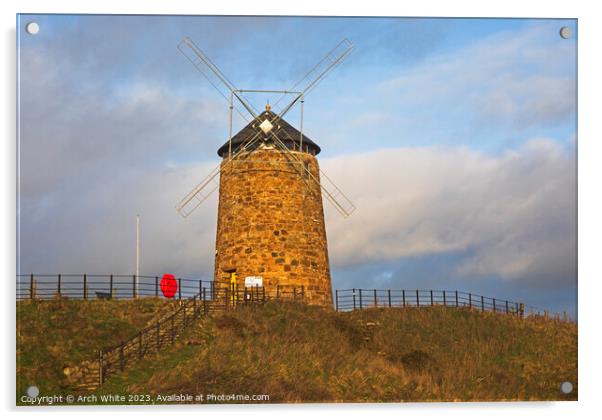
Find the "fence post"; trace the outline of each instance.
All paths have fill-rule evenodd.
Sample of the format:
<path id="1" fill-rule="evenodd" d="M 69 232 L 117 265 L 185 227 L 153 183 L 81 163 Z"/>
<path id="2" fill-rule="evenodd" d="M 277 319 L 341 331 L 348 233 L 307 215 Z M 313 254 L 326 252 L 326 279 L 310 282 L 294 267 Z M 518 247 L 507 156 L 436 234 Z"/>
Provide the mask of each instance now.
<path id="1" fill-rule="evenodd" d="M 34 285 L 34 275 L 32 274 L 30 274 L 30 300 L 33 300 L 35 296 Z"/>
<path id="2" fill-rule="evenodd" d="M 111 299 L 113 298 L 113 274 L 111 274 L 110 277 L 110 283 L 109 285 L 110 289 L 110 293 L 109 291 Z"/>
<path id="3" fill-rule="evenodd" d="M 57 287 L 57 292 L 60 297 L 61 294 L 61 274 L 58 274 Z"/>
<path id="4" fill-rule="evenodd" d="M 456 289 L 455 294 L 455 302 L 457 308 L 459 305 L 458 295 L 458 291 Z"/>
<path id="5" fill-rule="evenodd" d="M 181 284 L 181 278 L 178 278 L 178 298 L 180 301 L 182 297 L 181 293 L 182 291 Z"/>
<path id="6" fill-rule="evenodd" d="M 434 306 L 433 295 L 433 290 L 430 290 L 430 296 L 431 306 Z"/>
<path id="7" fill-rule="evenodd" d="M 493 300 L 493 312 L 496 313 L 496 301 L 494 297 Z"/>
<path id="8" fill-rule="evenodd" d="M 83 281 L 83 297 L 85 301 L 88 297 L 87 288 L 87 274 L 84 274 Z"/>
<path id="9" fill-rule="evenodd" d="M 104 378 L 103 377 L 103 369 L 104 371 L 103 362 L 103 352 L 101 348 L 99 351 L 99 385 L 101 385 L 102 386 Z"/>
<path id="10" fill-rule="evenodd" d="M 443 290 L 443 302 L 444 306 L 447 306 L 446 297 L 446 292 L 447 291 Z"/>
<path id="11" fill-rule="evenodd" d="M 406 306 L 406 302 L 405 289 L 402 289 L 402 297 L 403 307 L 405 308 Z"/>
<path id="12" fill-rule="evenodd" d="M 484 311 L 484 298 L 485 297 L 481 296 L 481 307 L 483 313 Z"/>
<path id="13" fill-rule="evenodd" d="M 362 294 L 362 290 L 360 287 L 359 292 L 359 303 L 360 309 L 363 309 L 363 303 Z"/>
<path id="14" fill-rule="evenodd" d="M 353 304 L 353 308 L 355 311 L 356 307 L 356 294 L 355 289 L 356 291 L 355 287 L 353 290 L 352 288 Z"/>
<path id="15" fill-rule="evenodd" d="M 136 297 L 136 274 L 132 275 L 132 296 L 135 300 Z"/>
<path id="16" fill-rule="evenodd" d="M 159 285 L 159 281 L 158 276 L 155 276 L 155 297 L 158 297 Z"/>
<path id="17" fill-rule="evenodd" d="M 507 299 L 505 302 L 505 306 L 506 314 L 509 314 L 509 305 Z"/>
<path id="18" fill-rule="evenodd" d="M 207 315 L 208 311 L 206 297 L 206 288 L 203 288 L 203 310 L 205 315 Z"/>
<path id="19" fill-rule="evenodd" d="M 262 302 L 265 303 L 266 303 L 266 295 L 265 286 L 262 286 Z"/>
<path id="20" fill-rule="evenodd" d="M 391 291 L 392 290 L 388 289 L 388 301 L 389 309 L 392 305 L 391 304 Z"/>
<path id="21" fill-rule="evenodd" d="M 469 293 L 469 308 L 472 309 L 472 295 L 473 294 Z"/>
<path id="22" fill-rule="evenodd" d="M 420 306 L 419 297 L 419 291 L 417 288 L 416 293 L 416 306 L 418 307 Z"/>
<path id="23" fill-rule="evenodd" d="M 120 370 L 123 371 L 125 367 L 124 348 L 124 343 L 123 340 L 120 344 Z"/>
<path id="24" fill-rule="evenodd" d="M 277 299 L 281 298 L 280 297 L 280 285 L 277 285 Z"/>
<path id="25" fill-rule="evenodd" d="M 378 307 L 377 298 L 377 291 L 378 290 L 374 289 L 374 306 L 377 307 Z"/>
<path id="26" fill-rule="evenodd" d="M 338 291 L 339 293 L 338 289 L 336 290 L 335 291 L 335 311 L 339 312 L 337 311 L 339 311 L 338 301 L 339 303 Z"/>
<path id="27" fill-rule="evenodd" d="M 524 319 L 524 303 L 520 303 L 520 318 L 521 320 Z"/>

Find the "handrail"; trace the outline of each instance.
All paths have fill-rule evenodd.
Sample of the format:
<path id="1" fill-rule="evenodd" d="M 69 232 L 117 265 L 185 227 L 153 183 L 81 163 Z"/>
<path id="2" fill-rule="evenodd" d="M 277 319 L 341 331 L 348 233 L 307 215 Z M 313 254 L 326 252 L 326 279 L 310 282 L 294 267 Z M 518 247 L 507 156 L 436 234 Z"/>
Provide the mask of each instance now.
<path id="1" fill-rule="evenodd" d="M 379 307 L 425 307 L 434 306 L 459 307 L 473 309 L 483 312 L 492 312 L 515 316 L 521 319 L 525 318 L 525 303 L 480 295 L 456 290 L 416 289 L 374 289 L 353 288 L 349 289 L 335 289 L 335 310 L 340 311 L 347 311 Z M 559 320 L 570 321 L 569 315 L 565 312 L 561 314 L 544 311 L 544 317 Z M 527 316 L 541 316 L 540 312 L 535 313 L 527 308 Z"/>

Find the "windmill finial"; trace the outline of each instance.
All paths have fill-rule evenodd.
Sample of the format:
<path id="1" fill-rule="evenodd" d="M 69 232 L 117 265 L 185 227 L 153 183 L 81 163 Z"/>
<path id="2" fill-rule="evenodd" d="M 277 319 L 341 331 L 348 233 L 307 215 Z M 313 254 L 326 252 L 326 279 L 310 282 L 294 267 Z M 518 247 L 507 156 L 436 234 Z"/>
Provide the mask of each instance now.
<path id="1" fill-rule="evenodd" d="M 266 105 L 265 108 L 266 111 L 270 111 L 271 109 L 271 105 L 269 104 L 269 100 L 268 100 Z"/>

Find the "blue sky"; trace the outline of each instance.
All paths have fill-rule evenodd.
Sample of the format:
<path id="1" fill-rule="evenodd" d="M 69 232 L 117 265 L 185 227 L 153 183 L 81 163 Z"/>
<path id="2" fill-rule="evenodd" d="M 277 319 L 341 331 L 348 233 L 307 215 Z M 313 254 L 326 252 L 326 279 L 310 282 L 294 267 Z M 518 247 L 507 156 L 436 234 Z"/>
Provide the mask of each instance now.
<path id="1" fill-rule="evenodd" d="M 566 41 L 557 34 L 563 25 L 577 32 L 575 20 L 362 18 L 244 18 L 167 16 L 21 15 L 18 24 L 20 64 L 20 238 L 21 272 L 133 272 L 133 219 L 140 212 L 143 222 L 143 273 L 177 272 L 183 276 L 211 277 L 217 200 L 213 198 L 188 219 L 180 219 L 173 205 L 219 162 L 215 152 L 228 136 L 227 104 L 175 48 L 184 35 L 193 39 L 240 89 L 287 89 L 344 36 L 356 44 L 355 52 L 305 99 L 304 132 L 322 147 L 321 167 L 352 199 L 359 209 L 350 219 L 341 219 L 332 208 L 325 208 L 334 287 L 411 287 L 459 289 L 524 301 L 543 308 L 575 311 L 576 291 L 576 35 Z M 31 19 L 40 23 L 40 33 L 31 37 L 23 29 Z M 299 109 L 293 109 L 286 117 L 293 125 L 299 125 Z M 277 97 L 253 96 L 257 108 Z"/>

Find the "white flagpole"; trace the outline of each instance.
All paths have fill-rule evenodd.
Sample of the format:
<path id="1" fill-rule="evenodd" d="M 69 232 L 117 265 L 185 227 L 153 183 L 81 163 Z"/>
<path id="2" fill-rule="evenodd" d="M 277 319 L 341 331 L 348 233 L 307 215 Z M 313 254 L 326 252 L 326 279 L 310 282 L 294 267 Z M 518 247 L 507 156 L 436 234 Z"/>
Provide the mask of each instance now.
<path id="1" fill-rule="evenodd" d="M 136 217 L 136 296 L 139 297 L 139 284 L 140 264 L 140 254 L 139 245 L 140 223 L 140 219 L 138 214 Z"/>

